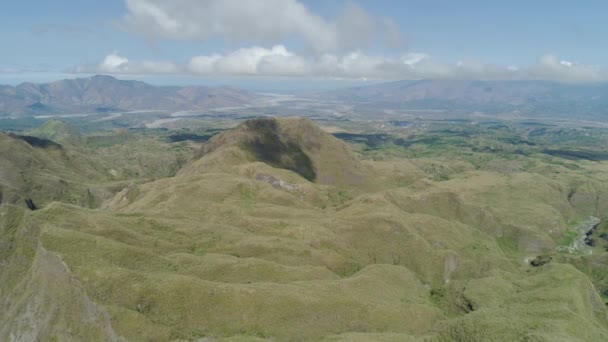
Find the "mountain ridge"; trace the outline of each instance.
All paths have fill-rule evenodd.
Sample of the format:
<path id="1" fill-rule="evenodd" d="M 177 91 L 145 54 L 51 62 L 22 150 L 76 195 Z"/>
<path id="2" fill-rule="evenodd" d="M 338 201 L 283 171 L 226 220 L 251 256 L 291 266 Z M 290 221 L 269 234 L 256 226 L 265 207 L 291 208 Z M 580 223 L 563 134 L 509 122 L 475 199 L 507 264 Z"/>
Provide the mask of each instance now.
<path id="1" fill-rule="evenodd" d="M 89 112 L 102 112 L 124 110 L 140 110 L 144 109 L 165 110 L 199 110 L 230 106 L 235 106 L 247 104 L 256 97 L 253 93 L 243 90 L 229 87 L 181 86 L 154 86 L 141 81 L 127 80 L 121 80 L 105 75 L 96 75 L 88 78 L 65 79 L 48 83 L 36 83 L 26 82 L 13 86 L 0 86 L 0 116 L 19 117 L 50 113 Z"/>
<path id="2" fill-rule="evenodd" d="M 391 107 L 422 110 L 441 110 L 455 112 L 473 112 L 477 111 L 492 114 L 519 112 L 535 116 L 569 116 L 574 114 L 588 118 L 600 118 L 608 115 L 608 83 L 587 83 L 573 84 L 539 80 L 507 80 L 501 81 L 467 80 L 436 80 L 430 79 L 414 81 L 395 81 L 356 87 L 315 94 L 313 97 L 328 100 L 378 104 Z"/>

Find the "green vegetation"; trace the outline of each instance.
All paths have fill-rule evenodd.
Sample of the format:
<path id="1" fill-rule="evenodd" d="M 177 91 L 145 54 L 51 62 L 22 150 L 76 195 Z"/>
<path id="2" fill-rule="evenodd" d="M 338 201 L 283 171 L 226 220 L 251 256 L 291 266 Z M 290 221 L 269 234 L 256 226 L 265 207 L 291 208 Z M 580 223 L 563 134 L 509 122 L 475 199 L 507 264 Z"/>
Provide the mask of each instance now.
<path id="1" fill-rule="evenodd" d="M 567 229 L 564 233 L 561 239 L 558 241 L 559 245 L 565 246 L 569 246 L 570 245 L 579 237 L 580 233 L 577 231 L 573 229 Z"/>
<path id="2" fill-rule="evenodd" d="M 78 143 L 78 141 L 81 137 L 80 132 L 74 127 L 62 121 L 56 120 L 48 120 L 43 124 L 39 127 L 27 133 L 32 136 L 44 139 L 52 140 L 58 142 L 65 142 Z"/>
<path id="3" fill-rule="evenodd" d="M 543 150 L 593 150 L 600 154 L 608 133 L 595 129 L 558 132 L 558 128 L 523 124 L 471 123 L 387 124 L 375 131 L 367 123 L 331 122 L 333 126 L 351 127 L 351 131 L 332 136 L 305 119 L 255 119 L 227 131 L 138 129 L 89 133 L 56 142 L 62 148 L 48 148 L 0 133 L 0 340 L 63 340 L 196 341 L 202 339 L 236 341 L 490 341 L 608 341 L 608 222 L 608 162 L 603 160 L 573 160 L 546 154 Z M 48 140 L 63 125 L 50 126 L 27 134 Z M 560 252 L 560 248 L 583 240 L 584 249 L 576 253 Z M 31 198 L 40 209 L 31 212 L 23 199 Z M 605 219 L 586 229 L 591 216 Z"/>

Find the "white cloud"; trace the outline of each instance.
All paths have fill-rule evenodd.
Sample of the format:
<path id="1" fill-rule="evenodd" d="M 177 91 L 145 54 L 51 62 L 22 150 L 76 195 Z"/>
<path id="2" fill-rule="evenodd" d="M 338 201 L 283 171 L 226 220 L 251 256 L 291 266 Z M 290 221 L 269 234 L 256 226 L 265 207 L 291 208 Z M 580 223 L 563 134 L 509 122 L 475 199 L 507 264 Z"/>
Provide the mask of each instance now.
<path id="1" fill-rule="evenodd" d="M 294 76 L 356 78 L 393 78 L 391 67 L 386 68 L 391 64 L 402 64 L 398 60 L 392 61 L 382 57 L 370 56 L 358 51 L 339 56 L 331 54 L 324 54 L 317 57 L 304 58 L 289 51 L 283 45 L 277 45 L 269 49 L 257 47 L 239 49 L 231 53 L 224 55 L 217 54 L 198 56 L 191 59 L 186 71 L 198 74 L 231 75 Z M 408 63 L 413 63 L 422 60 L 422 54 L 411 54 L 404 60 Z"/>
<path id="2" fill-rule="evenodd" d="M 283 45 L 277 45 L 269 49 L 259 47 L 243 48 L 226 55 L 215 54 L 206 56 L 199 56 L 192 58 L 188 66 L 188 71 L 197 74 L 245 75 L 301 76 L 307 73 L 308 64 L 304 59 L 290 52 Z"/>
<path id="3" fill-rule="evenodd" d="M 269 49 L 258 47 L 240 49 L 226 55 L 216 54 L 199 56 L 192 58 L 185 71 L 202 75 L 252 75 L 275 76 L 298 76 L 307 77 L 393 79 L 403 76 L 412 76 L 412 67 L 428 58 L 428 55 L 420 53 L 410 53 L 394 59 L 368 55 L 360 51 L 351 52 L 343 55 L 323 54 L 317 57 L 305 58 L 289 51 L 283 45 L 277 45 Z"/>
<path id="4" fill-rule="evenodd" d="M 412 66 L 430 58 L 430 56 L 424 53 L 410 53 L 403 55 L 401 58 L 401 60 L 404 64 Z"/>
<path id="5" fill-rule="evenodd" d="M 456 79 L 505 80 L 538 79 L 567 82 L 608 81 L 608 70 L 596 67 L 588 66 L 560 59 L 552 55 L 544 55 L 532 67 L 504 66 L 483 63 L 472 59 L 458 61 L 454 64 L 437 63 L 431 56 L 424 53 L 414 52 L 392 57 L 370 55 L 358 50 L 343 54 L 335 54 L 327 53 L 316 56 L 304 57 L 290 51 L 284 45 L 276 45 L 270 48 L 258 47 L 242 48 L 226 54 L 214 54 L 195 56 L 186 64 L 178 64 L 166 61 L 132 61 L 116 52 L 109 54 L 97 65 L 81 66 L 74 68 L 71 72 L 82 73 L 138 74 L 180 74 L 236 76 L 274 76 L 328 78 L 391 80 L 404 79 Z"/>
<path id="6" fill-rule="evenodd" d="M 110 53 L 99 63 L 74 67 L 70 72 L 77 73 L 212 75 L 269 76 L 389 80 L 406 79 L 491 79 L 512 80 L 538 79 L 568 82 L 608 81 L 608 70 L 601 68 L 582 64 L 552 55 L 543 55 L 532 66 L 494 65 L 471 59 L 448 63 L 439 62 L 427 54 L 420 52 L 405 53 L 404 38 L 397 24 L 389 18 L 377 18 L 350 1 L 335 18 L 328 19 L 313 12 L 298 0 L 125 0 L 127 13 L 120 22 L 122 28 L 150 39 L 184 40 L 197 42 L 222 39 L 237 46 L 246 46 L 230 52 L 206 54 L 192 57 L 186 64 L 167 61 L 134 61 L 116 52 Z M 310 48 L 294 50 L 286 46 L 303 46 Z M 372 54 L 368 51 L 382 51 L 386 54 Z M 4 73 L 12 71 L 0 69 Z"/>
<path id="7" fill-rule="evenodd" d="M 117 54 L 117 51 L 106 56 L 99 66 L 99 71 L 109 73 L 114 73 L 123 72 L 128 70 L 128 65 L 129 61 L 128 59 Z"/>
<path id="8" fill-rule="evenodd" d="M 348 4 L 336 20 L 327 20 L 311 11 L 298 0 L 125 0 L 128 12 L 121 23 L 126 30 L 137 33 L 149 39 L 193 40 L 198 41 L 219 38 L 232 42 L 263 44 L 275 44 L 290 38 L 299 39 L 307 46 L 318 53 L 349 50 L 364 48 L 374 43 L 394 48 L 404 48 L 404 40 L 396 24 L 389 19 L 373 17 L 356 4 Z"/>
<path id="9" fill-rule="evenodd" d="M 163 61 L 151 61 L 131 62 L 129 59 L 118 54 L 118 52 L 113 52 L 105 57 L 102 62 L 97 65 L 81 65 L 69 70 L 74 73 L 96 73 L 119 74 L 173 74 L 180 73 L 180 67 L 174 63 Z"/>
<path id="10" fill-rule="evenodd" d="M 608 70 L 593 66 L 583 65 L 577 63 L 564 60 L 560 60 L 557 56 L 549 54 L 541 57 L 536 65 L 530 72 L 533 76 L 542 79 L 551 79 L 561 81 L 577 82 L 592 81 L 604 81 L 608 80 Z"/>

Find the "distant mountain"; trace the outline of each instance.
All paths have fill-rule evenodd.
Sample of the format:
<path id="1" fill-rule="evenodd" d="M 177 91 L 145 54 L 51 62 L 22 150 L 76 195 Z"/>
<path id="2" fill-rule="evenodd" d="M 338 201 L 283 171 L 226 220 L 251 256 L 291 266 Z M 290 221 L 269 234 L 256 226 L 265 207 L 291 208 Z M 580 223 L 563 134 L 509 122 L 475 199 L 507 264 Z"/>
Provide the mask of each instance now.
<path id="1" fill-rule="evenodd" d="M 318 94 L 319 98 L 351 102 L 368 102 L 411 109 L 438 109 L 452 111 L 479 111 L 495 114 L 515 112 L 550 116 L 554 115 L 561 116 L 578 115 L 588 117 L 608 117 L 608 83 L 568 84 L 545 81 L 482 81 L 460 80 L 422 80 L 418 81 L 399 81 L 351 88 Z"/>
<path id="2" fill-rule="evenodd" d="M 200 86 L 179 87 L 167 86 L 158 87 L 140 81 L 120 80 L 110 76 L 98 76 L 87 78 L 68 79 L 44 84 L 24 83 L 14 86 L 0 86 L 0 116 L 17 117 L 47 113 L 74 112 L 104 112 L 118 110 L 139 110 L 143 109 L 166 110 L 196 110 L 248 104 L 255 96 L 252 92 L 226 87 L 213 88 Z"/>

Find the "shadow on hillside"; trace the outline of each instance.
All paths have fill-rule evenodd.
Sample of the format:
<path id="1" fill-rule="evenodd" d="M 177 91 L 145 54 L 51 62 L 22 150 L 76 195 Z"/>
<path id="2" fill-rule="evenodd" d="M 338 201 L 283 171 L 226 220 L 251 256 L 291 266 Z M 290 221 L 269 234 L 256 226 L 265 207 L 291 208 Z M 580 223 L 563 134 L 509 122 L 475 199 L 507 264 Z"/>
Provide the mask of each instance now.
<path id="1" fill-rule="evenodd" d="M 256 132 L 253 140 L 243 145 L 243 148 L 254 155 L 257 160 L 264 162 L 274 167 L 287 169 L 295 172 L 310 181 L 316 180 L 316 173 L 311 159 L 295 142 L 284 142 L 278 134 L 278 126 L 276 120 L 264 119 L 254 119 L 246 122 L 247 129 Z"/>

